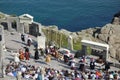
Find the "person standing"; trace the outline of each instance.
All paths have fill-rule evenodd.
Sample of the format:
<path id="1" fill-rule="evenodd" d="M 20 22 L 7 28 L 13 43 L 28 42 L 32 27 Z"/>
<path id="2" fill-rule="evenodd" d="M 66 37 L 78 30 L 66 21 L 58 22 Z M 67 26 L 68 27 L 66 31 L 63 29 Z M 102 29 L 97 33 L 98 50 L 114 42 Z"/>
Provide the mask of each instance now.
<path id="1" fill-rule="evenodd" d="M 30 56 L 29 48 L 26 47 L 25 50 L 25 59 L 28 60 L 29 60 Z"/>
<path id="2" fill-rule="evenodd" d="M 74 57 L 71 61 L 71 65 L 70 65 L 72 70 L 73 70 L 77 69 L 75 67 L 75 60 Z"/>
<path id="3" fill-rule="evenodd" d="M 106 61 L 105 64 L 105 69 L 107 72 L 110 68 L 110 63 Z"/>
<path id="4" fill-rule="evenodd" d="M 95 69 L 95 63 L 92 57 L 90 64 L 90 69 L 93 70 Z"/>
<path id="5" fill-rule="evenodd" d="M 46 55 L 44 53 L 44 52 L 43 48 L 40 48 L 41 57 L 42 56 Z"/>
<path id="6" fill-rule="evenodd" d="M 50 54 L 47 54 L 46 57 L 46 61 L 49 66 L 48 62 L 49 63 L 51 60 Z"/>
<path id="7" fill-rule="evenodd" d="M 45 68 L 43 66 L 41 69 L 42 80 L 44 80 L 45 70 Z"/>
<path id="8" fill-rule="evenodd" d="M 36 80 L 43 80 L 42 77 L 42 76 L 40 72 L 36 74 L 39 76 L 37 76 Z"/>
<path id="9" fill-rule="evenodd" d="M 25 36 L 22 32 L 21 37 L 22 42 L 25 42 Z"/>
<path id="10" fill-rule="evenodd" d="M 50 53 L 50 48 L 47 46 L 46 45 L 45 52 L 46 55 Z"/>
<path id="11" fill-rule="evenodd" d="M 34 59 L 37 60 L 39 59 L 39 53 L 38 49 L 35 49 Z"/>
<path id="12" fill-rule="evenodd" d="M 55 57 L 58 61 L 59 59 L 59 54 L 57 50 L 55 50 Z"/>
<path id="13" fill-rule="evenodd" d="M 83 59 L 80 59 L 79 64 L 79 70 L 83 72 L 85 71 L 85 63 Z"/>
<path id="14" fill-rule="evenodd" d="M 40 48 L 40 53 L 42 58 L 40 59 L 44 59 L 45 55 L 46 55 L 43 49 L 44 48 Z"/>
<path id="15" fill-rule="evenodd" d="M 66 53 L 64 56 L 64 61 L 66 64 L 69 60 L 69 56 L 67 55 L 70 53 Z"/>
<path id="16" fill-rule="evenodd" d="M 44 78 L 45 72 L 44 68 L 40 68 L 40 72 L 38 72 L 38 76 L 36 80 L 46 80 Z"/>
<path id="17" fill-rule="evenodd" d="M 30 36 L 28 36 L 27 42 L 27 46 L 29 46 L 30 47 L 32 43 L 32 40 Z"/>

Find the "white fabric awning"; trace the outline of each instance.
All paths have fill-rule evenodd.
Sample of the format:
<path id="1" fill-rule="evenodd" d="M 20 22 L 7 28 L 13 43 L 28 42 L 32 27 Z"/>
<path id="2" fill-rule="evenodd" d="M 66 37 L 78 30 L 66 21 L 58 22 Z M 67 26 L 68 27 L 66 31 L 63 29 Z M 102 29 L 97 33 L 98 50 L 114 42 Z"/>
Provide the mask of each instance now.
<path id="1" fill-rule="evenodd" d="M 87 40 L 81 40 L 82 45 L 88 46 L 95 49 L 108 50 L 109 49 L 109 45 L 107 44 L 100 43 Z"/>

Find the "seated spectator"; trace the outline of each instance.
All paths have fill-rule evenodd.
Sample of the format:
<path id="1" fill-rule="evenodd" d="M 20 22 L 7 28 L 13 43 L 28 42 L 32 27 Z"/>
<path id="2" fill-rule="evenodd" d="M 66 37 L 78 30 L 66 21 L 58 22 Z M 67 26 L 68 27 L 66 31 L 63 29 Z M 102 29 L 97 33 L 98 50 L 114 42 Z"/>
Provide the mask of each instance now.
<path id="1" fill-rule="evenodd" d="M 92 80 L 95 80 L 96 78 L 96 76 L 94 72 L 90 72 L 92 73 L 90 75 Z"/>
<path id="2" fill-rule="evenodd" d="M 25 73 L 24 77 L 25 79 L 29 79 L 31 77 L 30 74 L 26 73 Z"/>
<path id="3" fill-rule="evenodd" d="M 6 75 L 14 77 L 13 73 L 10 71 L 9 72 L 8 71 Z"/>
<path id="4" fill-rule="evenodd" d="M 73 70 L 77 69 L 75 67 L 75 62 L 72 62 L 71 65 L 71 69 Z"/>
<path id="5" fill-rule="evenodd" d="M 69 59 L 68 55 L 64 55 L 64 62 L 67 63 Z"/>

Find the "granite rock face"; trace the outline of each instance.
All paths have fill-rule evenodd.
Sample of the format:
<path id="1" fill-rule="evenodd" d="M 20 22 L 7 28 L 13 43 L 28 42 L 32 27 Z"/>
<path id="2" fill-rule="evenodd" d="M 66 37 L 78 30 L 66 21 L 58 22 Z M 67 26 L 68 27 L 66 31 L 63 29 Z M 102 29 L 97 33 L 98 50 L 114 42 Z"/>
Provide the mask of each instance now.
<path id="1" fill-rule="evenodd" d="M 120 25 L 120 12 L 119 12 L 115 14 L 112 21 L 112 24 L 119 25 Z"/>
<path id="2" fill-rule="evenodd" d="M 99 39 L 109 44 L 110 48 L 110 56 L 119 60 L 120 60 L 120 50 L 119 52 L 120 48 L 120 33 L 119 35 L 120 31 L 120 25 L 112 24 L 106 24 L 105 26 L 101 28 L 101 31 L 99 35 L 98 33 L 98 39 Z"/>
<path id="3" fill-rule="evenodd" d="M 79 31 L 80 32 L 71 32 L 64 29 L 58 30 L 59 31 L 66 35 L 70 35 L 75 39 L 77 40 L 78 38 L 90 40 L 92 41 L 105 43 L 109 44 L 110 48 L 109 50 L 110 56 L 116 59 L 120 60 L 120 33 L 119 35 L 120 31 L 120 25 L 113 24 L 109 23 L 110 24 L 107 24 L 101 28 L 97 27 L 95 28 L 91 28 Z"/>

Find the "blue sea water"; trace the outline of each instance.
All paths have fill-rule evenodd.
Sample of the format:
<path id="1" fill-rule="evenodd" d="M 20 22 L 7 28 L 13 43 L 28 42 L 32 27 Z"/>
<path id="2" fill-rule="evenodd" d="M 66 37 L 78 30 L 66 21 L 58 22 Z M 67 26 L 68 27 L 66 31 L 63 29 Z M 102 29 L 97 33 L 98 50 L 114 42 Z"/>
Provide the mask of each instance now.
<path id="1" fill-rule="evenodd" d="M 92 27 L 99 27 L 103 26 L 108 23 L 110 23 L 113 17 L 113 15 L 119 11 L 120 11 L 120 0 L 0 0 L 0 11 L 5 13 L 8 14 L 17 14 L 18 16 L 22 14 L 27 13 L 33 16 L 34 16 L 34 21 L 40 22 L 43 25 L 55 25 L 59 27 L 59 29 L 63 28 L 72 31 L 80 31 L 80 30 Z"/>

